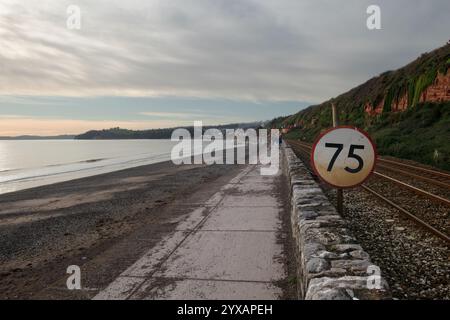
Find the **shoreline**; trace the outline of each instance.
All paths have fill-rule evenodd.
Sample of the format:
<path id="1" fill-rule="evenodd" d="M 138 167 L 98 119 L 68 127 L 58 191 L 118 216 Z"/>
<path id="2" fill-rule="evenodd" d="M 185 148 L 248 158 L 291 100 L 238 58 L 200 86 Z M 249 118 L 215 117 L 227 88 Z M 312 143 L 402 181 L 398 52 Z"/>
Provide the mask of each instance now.
<path id="1" fill-rule="evenodd" d="M 172 148 L 162 152 L 151 155 L 144 153 L 135 154 L 134 156 L 121 156 L 109 158 L 90 158 L 76 161 L 32 167 L 14 168 L 0 171 L 0 174 L 5 174 L 3 177 L 0 175 L 0 196 L 7 194 L 30 189 L 42 186 L 46 186 L 69 181 L 86 178 L 93 176 L 101 175 L 134 168 L 166 162 L 172 162 L 171 158 Z M 194 152 L 191 158 L 205 153 L 201 152 Z M 243 146 L 236 145 L 231 148 L 238 149 Z M 228 148 L 224 145 L 222 151 L 225 153 Z M 166 139 L 146 139 L 149 140 L 156 140 L 161 141 Z M 9 173 L 15 173 L 8 179 Z M 168 139 L 167 143 L 175 143 Z M 138 156 L 146 154 L 145 158 Z"/>
<path id="2" fill-rule="evenodd" d="M 0 173 L 0 194 L 8 193 L 27 189 L 96 175 L 146 165 L 167 161 L 171 160 L 171 148 L 173 142 L 160 140 L 128 141 L 124 144 L 120 143 L 104 141 L 100 143 L 95 142 L 67 143 L 74 141 L 62 140 L 53 141 L 49 140 L 35 145 L 36 141 L 23 141 L 24 145 L 15 145 L 23 142 L 15 142 L 5 145 L 1 145 L 6 153 L 6 157 L 0 159 L 0 167 L 6 169 Z"/>
<path id="3" fill-rule="evenodd" d="M 114 246 L 119 241 L 134 234 L 145 227 L 150 236 L 149 241 L 154 243 L 175 227 L 173 221 L 184 215 L 191 207 L 183 202 L 189 197 L 208 197 L 241 167 L 240 165 L 175 165 L 170 161 L 166 161 L 38 187 L 0 195 L 0 294 L 3 299 L 36 297 L 53 282 L 66 275 L 66 267 L 71 264 L 82 265 L 89 258 L 97 255 Z M 114 278 L 120 270 L 121 262 L 112 265 L 97 266 L 100 268 L 112 268 L 107 274 Z M 139 247 L 127 248 L 127 255 L 135 256 L 140 254 Z M 171 207 L 176 203 L 180 205 L 175 209 Z M 106 281 L 111 279 L 100 279 Z"/>
<path id="4" fill-rule="evenodd" d="M 158 155 L 154 157 L 155 163 L 150 158 L 147 162 L 132 166 L 127 167 L 124 165 L 128 162 L 119 163 L 111 165 L 107 165 L 98 167 L 91 167 L 75 170 L 39 176 L 32 176 L 14 180 L 10 180 L 0 183 L 4 185 L 9 184 L 23 184 L 27 185 L 27 181 L 30 186 L 19 187 L 15 189 L 10 188 L 11 191 L 2 192 L 0 187 L 0 196 L 8 194 L 56 184 L 78 180 L 121 171 L 141 167 L 167 162 L 171 162 L 170 160 L 160 159 L 157 160 Z M 87 160 L 81 163 L 92 163 L 97 161 Z M 26 169 L 13 169 L 5 171 L 6 172 L 16 170 L 28 170 Z M 42 178 L 37 181 L 33 182 L 33 178 Z M 70 164 L 63 164 L 60 166 L 68 165 L 72 165 Z M 117 166 L 125 166 L 121 168 L 117 168 Z M 35 170 L 42 169 L 43 168 L 39 168 Z M 163 154 L 159 156 L 165 156 Z"/>

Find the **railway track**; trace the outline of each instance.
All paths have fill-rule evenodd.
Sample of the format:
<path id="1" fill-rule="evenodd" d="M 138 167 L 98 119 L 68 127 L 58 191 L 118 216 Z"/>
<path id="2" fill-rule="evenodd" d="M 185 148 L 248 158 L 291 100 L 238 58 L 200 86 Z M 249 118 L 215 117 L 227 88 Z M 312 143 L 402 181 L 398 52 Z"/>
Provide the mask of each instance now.
<path id="1" fill-rule="evenodd" d="M 417 180 L 426 182 L 442 188 L 440 194 L 445 196 L 436 195 L 436 196 L 429 192 L 428 193 L 428 197 L 435 200 L 445 203 L 446 205 L 450 205 L 450 200 L 447 199 L 450 197 L 450 174 L 443 172 L 426 168 L 411 165 L 398 160 L 386 159 L 382 157 L 377 158 L 376 174 L 382 176 L 380 171 L 387 171 L 392 172 Z M 289 143 L 293 145 L 297 148 L 300 148 L 305 151 L 310 152 L 313 145 L 293 140 L 289 140 Z M 418 193 L 426 194 L 428 192 L 423 192 L 417 188 L 413 189 Z M 388 175 L 383 175 L 384 179 L 394 178 Z M 402 186 L 408 188 L 407 184 Z"/>
<path id="2" fill-rule="evenodd" d="M 414 166 L 398 160 L 387 159 L 379 157 L 377 160 L 377 165 L 372 178 L 361 187 L 367 192 L 391 206 L 401 213 L 401 215 L 412 221 L 419 226 L 450 244 L 450 236 L 448 235 L 449 223 L 448 215 L 444 214 L 441 218 L 437 218 L 436 212 L 445 211 L 450 207 L 450 174 L 426 168 Z M 312 145 L 307 143 L 294 140 L 288 140 L 287 143 L 291 145 L 295 151 L 299 152 L 305 156 L 306 164 L 311 170 L 309 161 Z M 403 201 L 402 206 L 391 199 L 392 195 L 395 191 L 392 185 L 396 186 L 400 189 L 397 198 Z M 415 193 L 416 197 L 412 197 L 402 194 L 406 191 Z M 420 212 L 412 213 L 414 206 L 422 209 Z M 389 195 L 385 195 L 386 191 L 385 185 L 388 184 Z M 428 204 L 428 200 L 434 203 L 435 204 Z M 413 204 L 420 202 L 420 206 Z M 422 187 L 417 187 L 418 183 Z M 421 204 L 426 202 L 426 206 Z M 383 191 L 376 190 L 381 188 Z M 427 190 L 423 189 L 427 186 Z"/>
<path id="3" fill-rule="evenodd" d="M 398 160 L 386 159 L 382 157 L 377 157 L 377 171 L 385 170 L 396 173 L 419 180 L 441 187 L 447 192 L 450 193 L 450 174 L 448 173 L 421 167 L 411 165 Z M 299 142 L 294 140 L 289 140 L 289 143 L 294 145 L 298 148 L 301 148 L 306 151 L 310 152 L 312 148 L 312 145 L 303 142 Z M 443 200 L 448 204 L 450 204 L 450 200 Z M 442 202 L 442 199 L 437 200 Z"/>

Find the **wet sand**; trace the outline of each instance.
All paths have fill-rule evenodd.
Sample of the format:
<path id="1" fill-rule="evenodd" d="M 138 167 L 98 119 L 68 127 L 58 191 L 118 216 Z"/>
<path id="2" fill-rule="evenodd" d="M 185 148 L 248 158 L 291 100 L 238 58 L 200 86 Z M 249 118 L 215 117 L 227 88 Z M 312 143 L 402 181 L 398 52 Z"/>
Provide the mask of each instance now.
<path id="1" fill-rule="evenodd" d="M 82 276 L 83 287 L 95 289 L 103 286 L 112 281 L 132 261 L 136 260 L 142 253 L 174 229 L 178 221 L 189 212 L 196 199 L 200 202 L 212 195 L 242 167 L 238 165 L 188 165 L 176 166 L 169 161 L 36 188 L 0 195 L 0 299 L 53 298 L 90 298 L 89 291 L 62 291 L 61 279 L 67 278 L 66 270 L 69 265 L 78 265 L 85 270 L 93 270 L 97 272 L 85 272 L 96 276 L 91 278 Z M 189 203 L 184 202 L 189 198 Z"/>

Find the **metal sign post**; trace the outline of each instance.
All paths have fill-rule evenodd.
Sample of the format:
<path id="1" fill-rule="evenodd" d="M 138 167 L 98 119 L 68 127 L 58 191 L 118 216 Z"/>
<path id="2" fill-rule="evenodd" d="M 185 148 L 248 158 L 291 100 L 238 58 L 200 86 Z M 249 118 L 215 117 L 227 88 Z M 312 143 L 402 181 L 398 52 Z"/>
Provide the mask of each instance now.
<path id="1" fill-rule="evenodd" d="M 343 190 L 342 188 L 338 188 L 336 189 L 337 193 L 337 210 L 340 215 L 343 215 L 344 211 L 343 202 Z M 332 111 L 333 127 L 335 127 L 339 126 L 339 119 L 337 111 L 336 106 L 333 102 L 332 105 Z"/>
<path id="2" fill-rule="evenodd" d="M 376 148 L 373 142 L 367 133 L 353 126 L 339 126 L 336 107 L 332 103 L 333 119 L 333 127 L 322 133 L 317 139 L 313 145 L 311 155 L 311 161 L 315 174 L 328 184 L 336 188 L 337 192 L 337 210 L 342 215 L 344 210 L 343 203 L 343 188 L 351 188 L 361 184 L 371 175 L 374 169 L 376 160 Z"/>

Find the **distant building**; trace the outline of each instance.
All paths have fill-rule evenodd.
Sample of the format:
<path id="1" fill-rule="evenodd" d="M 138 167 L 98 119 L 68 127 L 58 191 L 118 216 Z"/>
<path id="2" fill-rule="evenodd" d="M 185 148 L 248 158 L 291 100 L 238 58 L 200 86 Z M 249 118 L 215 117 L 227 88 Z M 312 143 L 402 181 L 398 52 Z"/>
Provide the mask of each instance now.
<path id="1" fill-rule="evenodd" d="M 300 127 L 298 124 L 290 124 L 292 125 L 283 126 L 283 128 L 281 130 L 282 134 L 285 134 L 289 132 L 294 129 L 296 129 Z"/>

